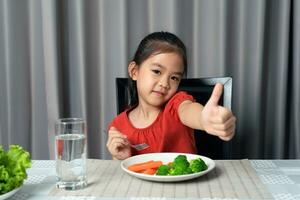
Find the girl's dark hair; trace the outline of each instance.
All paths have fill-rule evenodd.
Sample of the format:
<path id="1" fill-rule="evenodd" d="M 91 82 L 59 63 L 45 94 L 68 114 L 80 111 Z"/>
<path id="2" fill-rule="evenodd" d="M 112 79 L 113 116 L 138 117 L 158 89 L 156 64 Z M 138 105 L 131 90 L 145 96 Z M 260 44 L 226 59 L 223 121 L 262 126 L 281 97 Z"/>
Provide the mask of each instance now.
<path id="1" fill-rule="evenodd" d="M 183 61 L 184 67 L 184 72 L 182 73 L 186 74 L 187 70 L 187 63 L 186 48 L 184 44 L 176 35 L 169 32 L 165 32 L 161 31 L 162 32 L 154 32 L 148 35 L 141 41 L 139 45 L 132 61 L 136 63 L 137 67 L 140 67 L 143 62 L 151 56 L 163 53 L 176 53 L 181 56 Z M 131 107 L 136 106 L 138 103 L 138 98 L 137 91 L 136 82 L 131 79 L 129 79 L 129 90 L 130 92 L 129 97 L 130 101 L 128 103 L 130 108 Z"/>

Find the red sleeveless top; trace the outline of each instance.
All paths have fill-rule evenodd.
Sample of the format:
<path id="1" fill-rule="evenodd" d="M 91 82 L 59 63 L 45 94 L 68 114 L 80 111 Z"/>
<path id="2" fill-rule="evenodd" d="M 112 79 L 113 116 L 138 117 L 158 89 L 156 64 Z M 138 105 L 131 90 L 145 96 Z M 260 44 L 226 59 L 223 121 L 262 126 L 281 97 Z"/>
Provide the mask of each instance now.
<path id="1" fill-rule="evenodd" d="M 143 128 L 136 128 L 130 123 L 127 113 L 131 110 L 126 110 L 120 114 L 110 123 L 108 129 L 112 126 L 119 130 L 122 133 L 126 135 L 130 143 L 133 144 L 147 143 L 150 147 L 146 149 L 139 151 L 132 149 L 132 155 L 142 154 L 146 153 L 165 152 L 191 153 L 195 154 L 197 152 L 196 149 L 194 136 L 193 129 L 184 125 L 180 120 L 178 114 L 178 108 L 181 103 L 186 100 L 194 101 L 193 97 L 185 92 L 177 92 L 166 104 L 164 108 L 158 115 L 156 119 L 152 124 L 147 127 Z"/>

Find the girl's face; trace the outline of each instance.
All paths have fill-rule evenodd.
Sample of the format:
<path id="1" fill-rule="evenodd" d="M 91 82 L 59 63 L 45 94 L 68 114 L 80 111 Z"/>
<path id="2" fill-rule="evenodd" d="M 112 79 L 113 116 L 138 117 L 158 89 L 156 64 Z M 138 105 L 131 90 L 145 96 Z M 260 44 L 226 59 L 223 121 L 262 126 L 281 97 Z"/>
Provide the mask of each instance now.
<path id="1" fill-rule="evenodd" d="M 184 68 L 182 58 L 178 54 L 174 53 L 163 53 L 154 55 L 145 60 L 139 67 L 134 63 L 129 64 L 129 72 L 133 80 L 136 80 L 138 94 L 139 100 L 139 104 L 141 103 L 152 106 L 159 107 L 168 101 L 176 92 L 181 79 L 183 75 Z"/>

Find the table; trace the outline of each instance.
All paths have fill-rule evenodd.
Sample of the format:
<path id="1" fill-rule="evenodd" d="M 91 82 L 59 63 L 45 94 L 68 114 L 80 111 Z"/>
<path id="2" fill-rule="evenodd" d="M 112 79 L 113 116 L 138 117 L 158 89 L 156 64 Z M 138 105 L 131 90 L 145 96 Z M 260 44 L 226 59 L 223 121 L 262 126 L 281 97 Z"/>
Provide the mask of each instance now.
<path id="1" fill-rule="evenodd" d="M 99 163 L 106 170 L 104 174 L 96 174 L 88 179 L 91 181 L 100 178 L 102 182 L 95 188 L 72 192 L 69 192 L 67 196 L 54 196 L 55 192 L 55 184 L 56 180 L 55 173 L 55 161 L 51 160 L 33 160 L 32 168 L 28 169 L 28 177 L 21 190 L 9 199 L 28 200 L 43 199 L 50 200 L 54 199 L 89 200 L 113 200 L 120 199 L 120 197 L 115 197 L 107 194 L 113 192 L 106 188 L 111 188 L 116 184 L 118 184 L 118 189 L 127 188 L 122 199 L 127 200 L 136 200 L 138 199 L 147 200 L 196 199 L 191 196 L 186 197 L 180 193 L 181 196 L 166 194 L 169 190 L 175 192 L 181 190 L 180 188 L 190 185 L 195 186 L 199 180 L 195 180 L 195 182 L 182 182 L 171 185 L 160 183 L 154 183 L 137 179 L 124 173 L 119 166 L 119 161 L 103 160 L 90 160 L 90 162 Z M 243 176 L 245 173 L 249 175 L 250 179 L 245 179 L 242 181 L 251 181 L 261 189 L 260 194 L 268 199 L 270 198 L 287 200 L 300 199 L 300 160 L 240 160 L 222 161 L 216 160 L 217 166 L 241 166 L 242 171 L 238 171 L 239 176 Z M 132 184 L 132 182 L 141 184 L 145 187 L 151 185 L 152 192 L 158 191 L 162 185 L 165 189 L 164 194 L 159 197 L 151 196 L 145 191 L 144 197 L 138 197 L 137 192 L 138 188 L 129 187 L 128 184 Z M 218 175 L 217 167 L 215 172 L 211 172 L 207 174 L 209 183 L 212 187 L 206 187 L 210 190 L 221 185 L 227 192 L 225 182 L 220 184 L 222 178 L 212 179 L 208 177 Z M 229 198 L 220 196 L 216 198 L 212 197 L 196 198 L 199 199 L 215 199 L 232 200 L 241 198 Z M 187 189 L 189 195 L 199 195 L 199 191 L 194 188 Z M 107 195 L 98 196 L 87 196 L 88 191 L 95 194 L 99 193 Z M 114 177 L 115 182 L 109 180 L 108 176 Z M 101 183 L 106 190 L 101 192 Z M 265 186 L 265 192 L 259 185 Z M 124 182 L 121 184 L 117 183 L 119 180 Z M 250 183 L 244 187 L 251 187 Z M 254 176 L 260 177 L 256 180 Z M 249 172 L 254 171 L 254 175 Z M 249 161 L 249 167 L 246 166 Z M 233 187 L 239 187 L 238 184 Z M 249 198 L 253 200 L 258 198 Z M 229 180 L 234 180 L 233 177 Z M 81 196 L 74 196 L 79 194 Z"/>

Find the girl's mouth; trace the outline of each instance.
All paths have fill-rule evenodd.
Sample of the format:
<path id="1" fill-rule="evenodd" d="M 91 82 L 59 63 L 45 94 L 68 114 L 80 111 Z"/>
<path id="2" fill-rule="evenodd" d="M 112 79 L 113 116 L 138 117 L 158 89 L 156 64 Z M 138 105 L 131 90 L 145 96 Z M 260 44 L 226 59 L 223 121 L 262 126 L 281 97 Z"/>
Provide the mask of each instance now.
<path id="1" fill-rule="evenodd" d="M 152 92 L 158 96 L 163 96 L 166 95 L 162 92 L 158 91 L 154 91 Z"/>

